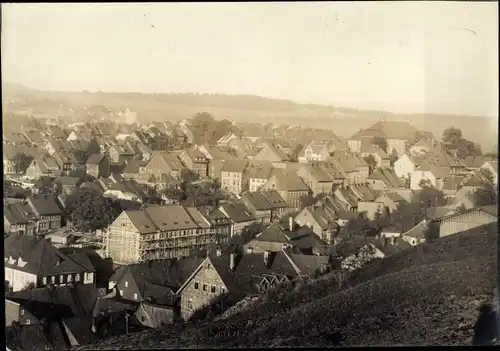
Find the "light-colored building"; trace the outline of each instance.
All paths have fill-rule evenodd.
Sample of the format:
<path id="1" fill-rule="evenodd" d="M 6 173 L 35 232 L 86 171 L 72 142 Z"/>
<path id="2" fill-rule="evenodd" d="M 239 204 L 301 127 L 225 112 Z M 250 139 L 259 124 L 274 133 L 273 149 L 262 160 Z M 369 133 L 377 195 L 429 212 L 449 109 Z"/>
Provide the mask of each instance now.
<path id="1" fill-rule="evenodd" d="M 13 234 L 4 240 L 5 247 L 4 252 L 4 257 L 5 279 L 13 291 L 18 291 L 31 285 L 34 287 L 43 287 L 51 284 L 57 286 L 65 286 L 73 284 L 92 284 L 96 281 L 94 276 L 95 270 L 86 254 L 65 254 L 51 245 L 51 242 L 39 236 L 29 236 L 22 234 Z"/>
<path id="2" fill-rule="evenodd" d="M 248 161 L 244 160 L 226 160 L 222 166 L 221 171 L 221 181 L 222 189 L 235 194 L 239 194 L 242 192 L 243 182 L 243 173 L 247 167 Z"/>
<path id="3" fill-rule="evenodd" d="M 151 205 L 139 210 L 123 211 L 108 229 L 103 238 L 107 254 L 115 262 L 119 264 L 128 264 L 142 262 L 151 260 L 189 256 L 192 250 L 203 249 L 209 244 L 225 240 L 229 235 L 229 226 L 222 232 L 221 227 L 213 226 L 209 219 L 194 207 L 184 207 L 177 205 Z"/>
<path id="4" fill-rule="evenodd" d="M 434 237 L 442 237 L 455 234 L 498 221 L 498 205 L 488 205 L 490 206 L 485 206 L 473 208 L 465 212 L 452 214 L 444 217 L 433 219 L 432 222 L 431 235 Z"/>

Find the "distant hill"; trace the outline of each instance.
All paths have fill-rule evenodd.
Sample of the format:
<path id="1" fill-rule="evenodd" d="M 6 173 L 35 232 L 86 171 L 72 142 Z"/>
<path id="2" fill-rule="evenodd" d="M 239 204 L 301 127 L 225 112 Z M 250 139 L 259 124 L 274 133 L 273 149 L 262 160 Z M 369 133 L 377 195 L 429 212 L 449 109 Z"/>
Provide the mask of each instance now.
<path id="1" fill-rule="evenodd" d="M 348 137 L 360 129 L 368 127 L 383 117 L 389 120 L 410 120 L 417 128 L 432 131 L 439 140 L 444 129 L 453 126 L 462 129 L 465 137 L 476 142 L 481 142 L 484 148 L 491 149 L 497 138 L 498 130 L 491 118 L 476 116 L 461 116 L 430 114 L 394 114 L 390 112 L 362 110 L 344 107 L 338 107 L 313 104 L 301 104 L 286 100 L 268 98 L 252 95 L 193 94 L 186 93 L 156 94 L 99 92 L 75 92 L 37 91 L 15 83 L 3 82 L 3 101 L 14 101 L 37 106 L 37 110 L 43 109 L 44 104 L 49 111 L 55 106 L 66 106 L 77 110 L 94 105 L 105 106 L 110 109 L 123 110 L 127 108 L 137 112 L 141 120 L 177 120 L 194 116 L 197 112 L 209 112 L 218 119 L 230 118 L 236 121 L 248 121 L 316 127 L 331 129 L 341 136 Z M 485 130 L 477 126 L 490 126 Z"/>
<path id="2" fill-rule="evenodd" d="M 183 327 L 167 327 L 163 330 L 141 332 L 127 337 L 113 338 L 84 348 L 89 349 L 156 347 L 164 348 L 213 347 L 253 347 L 314 346 L 326 347 L 420 345 L 471 345 L 474 325 L 478 316 L 477 308 L 483 303 L 491 301 L 496 283 L 496 243 L 498 230 L 495 223 L 408 249 L 395 255 L 372 263 L 356 272 L 349 281 L 348 287 L 339 291 L 333 275 L 310 281 L 298 288 L 282 292 L 270 298 L 263 298 L 223 319 L 202 324 Z"/>

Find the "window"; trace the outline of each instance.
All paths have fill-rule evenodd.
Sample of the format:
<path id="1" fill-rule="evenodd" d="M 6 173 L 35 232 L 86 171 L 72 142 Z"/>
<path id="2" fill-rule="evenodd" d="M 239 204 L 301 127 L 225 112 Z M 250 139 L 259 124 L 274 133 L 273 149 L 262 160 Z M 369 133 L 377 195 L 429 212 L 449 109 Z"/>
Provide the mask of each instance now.
<path id="1" fill-rule="evenodd" d="M 207 285 L 205 284 L 203 284 L 203 291 L 207 291 Z"/>
<path id="2" fill-rule="evenodd" d="M 73 276 L 72 275 L 68 275 L 67 279 L 68 283 L 72 282 L 73 280 Z"/>
<path id="3" fill-rule="evenodd" d="M 26 319 L 26 324 L 30 325 L 29 324 L 31 323 L 30 319 Z"/>
<path id="4" fill-rule="evenodd" d="M 80 274 L 76 274 L 75 277 L 75 281 L 78 282 L 80 281 Z"/>
<path id="5" fill-rule="evenodd" d="M 127 289 L 128 285 L 128 281 L 125 281 L 125 286 Z"/>
<path id="6" fill-rule="evenodd" d="M 54 284 L 55 284 L 55 276 L 52 276 L 51 279 L 51 283 Z"/>
<path id="7" fill-rule="evenodd" d="M 141 322 L 145 322 L 146 319 L 145 316 L 141 316 Z"/>
<path id="8" fill-rule="evenodd" d="M 138 297 L 137 293 L 134 293 L 134 299 L 137 300 L 138 298 Z"/>
<path id="9" fill-rule="evenodd" d="M 120 292 L 120 296 L 123 296 L 123 290 L 118 291 Z"/>
<path id="10" fill-rule="evenodd" d="M 47 284 L 47 277 L 43 277 L 42 280 L 42 284 L 45 285 Z"/>
<path id="11" fill-rule="evenodd" d="M 224 292 L 226 291 L 224 287 L 220 287 L 222 288 L 220 289 L 222 294 L 226 293 Z"/>
<path id="12" fill-rule="evenodd" d="M 196 282 L 194 284 L 194 289 L 197 290 L 199 289 L 199 284 L 200 283 Z"/>
<path id="13" fill-rule="evenodd" d="M 187 306 L 190 310 L 192 307 L 192 299 L 188 299 Z"/>
<path id="14" fill-rule="evenodd" d="M 212 285 L 211 288 L 211 293 L 215 293 L 216 291 L 216 287 Z"/>
<path id="15" fill-rule="evenodd" d="M 64 277 L 62 274 L 59 278 L 59 282 L 62 283 L 63 283 L 64 279 Z"/>

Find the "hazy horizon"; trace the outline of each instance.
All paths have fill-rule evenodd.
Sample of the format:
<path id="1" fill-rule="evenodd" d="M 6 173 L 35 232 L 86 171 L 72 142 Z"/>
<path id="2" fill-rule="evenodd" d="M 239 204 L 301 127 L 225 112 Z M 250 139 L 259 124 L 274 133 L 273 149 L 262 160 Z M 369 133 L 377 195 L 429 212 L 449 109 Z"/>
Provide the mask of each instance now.
<path id="1" fill-rule="evenodd" d="M 4 80 L 38 90 L 161 93 L 198 93 L 203 94 L 252 95 L 304 103 L 399 113 L 432 113 L 498 117 L 498 32 L 497 3 L 412 2 L 400 3 L 324 3 L 315 3 L 118 4 L 3 4 L 2 9 L 2 72 Z"/>

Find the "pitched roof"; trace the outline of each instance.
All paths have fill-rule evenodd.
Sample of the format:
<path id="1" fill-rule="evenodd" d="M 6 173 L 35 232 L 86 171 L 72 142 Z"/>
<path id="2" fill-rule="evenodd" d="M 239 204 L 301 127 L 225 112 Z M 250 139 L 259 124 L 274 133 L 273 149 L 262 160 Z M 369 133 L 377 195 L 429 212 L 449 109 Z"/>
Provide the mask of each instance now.
<path id="1" fill-rule="evenodd" d="M 86 164 L 89 165 L 99 165 L 103 159 L 104 157 L 104 155 L 98 154 L 91 154 L 87 160 Z"/>
<path id="2" fill-rule="evenodd" d="M 39 215 L 43 216 L 50 215 L 61 215 L 62 211 L 57 204 L 55 197 L 46 195 L 33 195 L 26 200 L 30 203 Z"/>
<path id="3" fill-rule="evenodd" d="M 24 203 L 14 203 L 10 204 L 8 203 L 4 203 L 4 217 L 8 220 L 10 224 L 26 224 L 30 222 L 36 221 L 36 216 L 28 204 Z"/>
<path id="4" fill-rule="evenodd" d="M 253 221 L 256 219 L 250 212 L 244 204 L 239 202 L 227 202 L 229 203 L 221 204 L 220 208 L 233 222 L 237 223 Z"/>
<path id="5" fill-rule="evenodd" d="M 378 136 L 382 136 L 388 139 L 395 139 L 412 140 L 418 130 L 412 126 L 410 122 L 404 121 L 379 121 L 362 132 L 361 136 L 365 137 Z"/>
<path id="6" fill-rule="evenodd" d="M 464 159 L 464 163 L 466 167 L 471 168 L 480 168 L 486 161 L 490 161 L 494 160 L 494 156 L 486 156 L 483 155 L 479 156 L 468 156 Z"/>
<path id="7" fill-rule="evenodd" d="M 40 276 L 54 275 L 65 273 L 81 273 L 85 271 L 85 267 L 75 261 L 51 245 L 50 241 L 38 236 L 26 235 L 16 233 L 9 236 L 4 242 L 5 253 L 4 254 L 7 259 L 5 265 L 14 269 L 19 270 Z M 20 259 L 27 264 L 23 266 L 19 266 Z"/>
<path id="8" fill-rule="evenodd" d="M 246 168 L 248 164 L 248 160 L 226 160 L 223 165 L 221 169 L 222 172 L 228 172 L 243 173 Z"/>
<path id="9" fill-rule="evenodd" d="M 429 229 L 426 220 L 423 220 L 415 226 L 406 232 L 401 235 L 403 236 L 407 236 L 418 239 L 426 239 Z"/>
<path id="10" fill-rule="evenodd" d="M 394 188 L 399 188 L 404 186 L 403 182 L 398 178 L 394 171 L 394 170 L 387 168 L 379 168 L 373 172 L 368 178 L 370 180 L 381 180 L 387 187 Z"/>
<path id="11" fill-rule="evenodd" d="M 276 169 L 273 177 L 276 181 L 275 190 L 282 191 L 309 191 L 310 189 L 300 177 L 294 172 L 288 170 Z"/>

